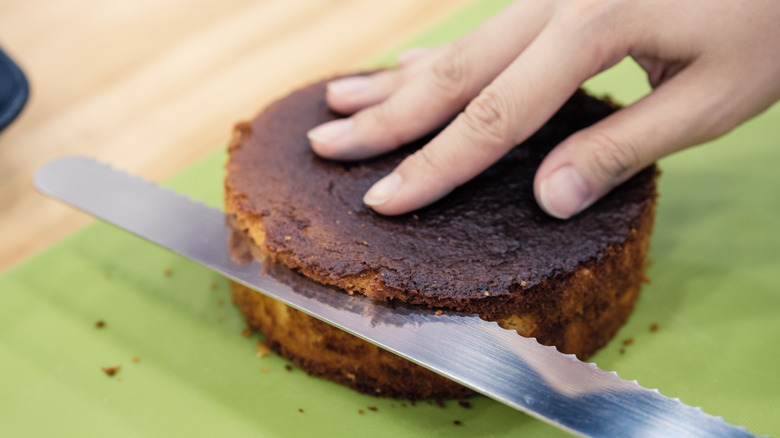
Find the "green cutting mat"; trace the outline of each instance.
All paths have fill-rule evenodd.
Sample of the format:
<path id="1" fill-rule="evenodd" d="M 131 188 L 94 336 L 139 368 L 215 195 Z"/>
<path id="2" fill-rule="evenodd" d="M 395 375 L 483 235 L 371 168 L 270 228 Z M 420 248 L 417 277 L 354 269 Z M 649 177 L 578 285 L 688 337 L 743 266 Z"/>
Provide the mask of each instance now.
<path id="1" fill-rule="evenodd" d="M 339 385 L 311 377 L 275 355 L 256 358 L 257 336 L 241 337 L 244 323 L 230 302 L 226 281 L 205 269 L 102 223 L 87 227 L 0 277 L 0 436 L 159 437 L 179 436 L 294 437 L 312 434 L 325 437 L 506 436 L 548 436 L 562 434 L 548 425 L 482 397 L 472 398 L 470 410 L 449 401 L 444 408 L 424 403 L 411 404 L 359 395 Z M 774 370 L 780 357 L 780 195 L 780 177 L 775 172 L 780 159 L 780 107 L 775 107 L 718 142 L 663 160 L 657 225 L 652 244 L 651 284 L 645 288 L 634 315 L 612 343 L 593 359 L 603 368 L 694 405 L 748 427 L 753 433 L 780 435 L 780 379 Z M 171 179 L 169 186 L 213 205 L 221 205 L 223 151 L 219 151 Z M 623 63 L 615 70 L 588 83 L 590 90 L 608 92 L 625 104 L 647 92 L 644 76 L 632 63 Z M 452 39 L 500 9 L 507 1 L 485 1 L 449 20 L 412 44 L 430 44 Z M 100 368 L 118 364 L 122 369 L 109 379 Z"/>

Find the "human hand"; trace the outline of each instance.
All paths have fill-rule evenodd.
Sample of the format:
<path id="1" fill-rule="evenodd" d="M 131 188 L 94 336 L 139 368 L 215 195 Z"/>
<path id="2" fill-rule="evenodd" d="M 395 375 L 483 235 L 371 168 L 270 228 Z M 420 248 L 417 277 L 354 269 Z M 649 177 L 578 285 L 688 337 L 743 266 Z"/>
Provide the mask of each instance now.
<path id="1" fill-rule="evenodd" d="M 332 109 L 352 116 L 323 124 L 308 133 L 314 151 L 323 157 L 342 160 L 361 159 L 392 150 L 433 130 L 457 114 L 456 118 L 428 144 L 410 156 L 366 193 L 363 201 L 379 213 L 390 215 L 402 214 L 427 205 L 479 174 L 540 128 L 584 81 L 630 55 L 646 72 L 654 89 L 649 95 L 588 128 L 574 134 L 553 149 L 538 168 L 533 186 L 536 200 L 549 215 L 564 219 L 575 215 L 650 163 L 675 151 L 716 138 L 774 103 L 780 96 L 780 1 L 698 0 L 638 0 L 519 0 L 465 37 L 448 46 L 429 51 L 417 50 L 401 54 L 398 68 L 363 77 L 339 79 L 328 84 L 327 100 Z"/>

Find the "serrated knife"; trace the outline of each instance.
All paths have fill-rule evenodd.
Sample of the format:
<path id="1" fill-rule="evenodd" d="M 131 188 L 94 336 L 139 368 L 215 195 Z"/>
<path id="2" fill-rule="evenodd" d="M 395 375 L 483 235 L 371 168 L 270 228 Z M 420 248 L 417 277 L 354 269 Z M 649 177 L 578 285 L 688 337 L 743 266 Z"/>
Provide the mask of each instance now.
<path id="1" fill-rule="evenodd" d="M 233 280 L 388 350 L 509 406 L 577 435 L 599 437 L 753 437 L 745 428 L 732 425 L 722 419 L 640 386 L 636 381 L 623 380 L 616 373 L 603 371 L 594 364 L 579 361 L 574 355 L 567 355 L 472 315 L 450 312 L 438 314 L 428 309 L 384 305 L 362 296 L 341 293 L 317 284 L 279 265 L 258 262 L 241 265 L 232 260 L 228 246 L 229 232 L 223 212 L 86 157 L 65 157 L 46 164 L 37 171 L 33 180 L 39 191 L 201 264 Z"/>

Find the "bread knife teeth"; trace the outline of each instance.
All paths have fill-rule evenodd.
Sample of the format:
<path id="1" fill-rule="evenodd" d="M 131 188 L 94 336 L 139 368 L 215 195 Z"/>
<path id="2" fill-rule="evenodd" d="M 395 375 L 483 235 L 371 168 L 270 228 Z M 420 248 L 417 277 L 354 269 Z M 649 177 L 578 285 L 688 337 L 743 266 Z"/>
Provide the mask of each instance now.
<path id="1" fill-rule="evenodd" d="M 57 159 L 41 167 L 34 176 L 35 186 L 40 192 L 199 263 L 235 281 L 460 383 L 502 403 L 576 435 L 599 437 L 752 437 L 746 429 L 662 395 L 656 390 L 645 389 L 636 382 L 622 379 L 614 372 L 603 371 L 594 364 L 580 361 L 573 355 L 568 355 L 473 315 L 445 311 L 440 314 L 429 309 L 386 305 L 359 294 L 351 295 L 322 286 L 284 267 L 261 261 L 242 265 L 232 259 L 228 244 L 230 233 L 223 212 L 89 158 L 74 156 Z"/>

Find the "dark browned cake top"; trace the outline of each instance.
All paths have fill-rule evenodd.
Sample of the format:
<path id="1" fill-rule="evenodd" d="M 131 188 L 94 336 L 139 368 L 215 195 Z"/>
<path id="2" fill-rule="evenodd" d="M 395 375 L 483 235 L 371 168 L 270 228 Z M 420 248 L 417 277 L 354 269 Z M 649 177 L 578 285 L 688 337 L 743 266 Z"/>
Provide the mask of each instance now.
<path id="1" fill-rule="evenodd" d="M 424 139 L 376 159 L 350 163 L 326 161 L 313 154 L 305 132 L 319 124 L 340 117 L 329 110 L 324 99 L 325 81 L 295 92 L 267 108 L 245 130 L 240 141 L 232 146 L 227 171 L 227 184 L 240 199 L 238 209 L 260 216 L 266 234 L 265 243 L 271 252 L 290 254 L 299 263 L 334 279 L 376 271 L 388 287 L 421 293 L 431 298 L 482 298 L 487 290 L 492 298 L 533 286 L 547 278 L 570 272 L 579 264 L 603 257 L 610 246 L 620 245 L 638 224 L 643 205 L 655 199 L 654 168 L 646 169 L 581 214 L 565 222 L 546 215 L 535 203 L 532 188 L 534 173 L 545 154 L 568 135 L 612 113 L 612 106 L 578 91 L 541 130 L 485 172 L 435 204 L 407 216 L 381 217 L 362 204 L 364 191 L 429 139 Z"/>

